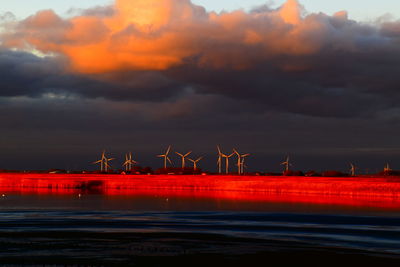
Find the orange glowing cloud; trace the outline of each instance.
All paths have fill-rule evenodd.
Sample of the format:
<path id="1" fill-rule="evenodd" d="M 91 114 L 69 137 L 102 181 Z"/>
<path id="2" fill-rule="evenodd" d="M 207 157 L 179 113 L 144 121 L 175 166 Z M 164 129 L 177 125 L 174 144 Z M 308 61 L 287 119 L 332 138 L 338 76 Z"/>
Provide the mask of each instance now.
<path id="1" fill-rule="evenodd" d="M 218 14 L 214 12 L 207 13 L 203 7 L 195 5 L 189 0 L 116 0 L 113 14 L 108 16 L 83 15 L 64 20 L 52 11 L 42 11 L 22 21 L 14 28 L 3 35 L 5 46 L 22 49 L 33 48 L 41 52 L 62 55 L 69 60 L 71 70 L 82 73 L 101 73 L 125 70 L 163 70 L 191 62 L 203 67 L 243 69 L 247 68 L 276 56 L 285 55 L 301 55 L 315 53 L 322 47 L 329 34 L 329 27 L 317 15 L 302 16 L 302 6 L 295 0 L 288 0 L 280 9 L 255 12 L 234 11 L 229 13 L 225 12 Z"/>
<path id="2" fill-rule="evenodd" d="M 287 1 L 282 7 L 280 10 L 280 14 L 282 18 L 286 23 L 295 25 L 300 23 L 301 21 L 301 7 L 298 2 L 297 0 L 287 0 Z"/>

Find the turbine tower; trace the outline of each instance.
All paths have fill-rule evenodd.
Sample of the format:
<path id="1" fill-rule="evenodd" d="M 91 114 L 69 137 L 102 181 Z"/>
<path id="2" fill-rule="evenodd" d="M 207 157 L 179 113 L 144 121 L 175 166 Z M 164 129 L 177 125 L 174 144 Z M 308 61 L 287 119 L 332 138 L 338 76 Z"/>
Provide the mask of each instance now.
<path id="1" fill-rule="evenodd" d="M 356 176 L 356 171 L 357 167 L 352 163 L 350 163 L 351 168 L 350 171 L 351 176 L 354 176 L 352 177 Z"/>
<path id="2" fill-rule="evenodd" d="M 139 163 L 134 160 L 132 160 L 132 154 L 130 151 L 129 153 L 125 155 L 125 161 L 123 165 L 124 167 L 125 165 L 126 171 L 131 171 L 134 164 L 138 164 Z"/>
<path id="3" fill-rule="evenodd" d="M 107 169 L 112 167 L 107 163 L 110 161 L 114 160 L 114 158 L 112 158 L 108 159 L 105 155 L 105 149 L 102 154 L 101 159 L 95 162 L 92 163 L 95 164 L 100 164 L 101 168 L 100 167 L 101 172 L 105 171 L 106 173 L 107 171 L 109 170 Z"/>
<path id="4" fill-rule="evenodd" d="M 171 146 L 169 146 L 167 150 L 164 154 L 159 155 L 156 157 L 164 158 L 164 169 L 167 169 L 167 160 L 172 166 L 172 163 L 169 157 L 168 156 L 170 152 L 171 148 Z"/>
<path id="5" fill-rule="evenodd" d="M 185 167 L 185 160 L 187 156 L 188 156 L 193 152 L 191 151 L 187 153 L 183 155 L 183 154 L 176 152 L 174 152 L 182 158 L 182 169 L 186 168 Z"/>
<path id="6" fill-rule="evenodd" d="M 193 168 L 195 172 L 197 169 L 197 163 L 203 159 L 203 157 L 201 157 L 196 160 L 194 160 L 189 158 L 187 159 L 193 163 Z"/>
<path id="7" fill-rule="evenodd" d="M 243 154 L 245 155 L 241 155 L 242 159 L 241 166 L 241 173 L 244 174 L 244 169 L 245 165 L 244 164 L 246 156 L 247 157 L 251 155 L 252 154 Z"/>
<path id="8" fill-rule="evenodd" d="M 241 155 L 236 149 L 233 149 L 234 153 L 237 155 L 238 159 L 237 163 L 238 169 L 238 174 L 240 175 L 244 173 L 244 162 L 246 157 L 250 156 L 250 154 L 245 154 Z"/>
<path id="9" fill-rule="evenodd" d="M 230 158 L 236 153 L 233 153 L 229 155 L 228 155 L 221 153 L 221 156 L 226 159 L 226 174 L 229 174 L 229 158 Z"/>
<path id="10" fill-rule="evenodd" d="M 292 165 L 289 160 L 289 156 L 288 155 L 286 161 L 285 161 L 280 164 L 285 166 L 285 171 L 283 172 L 288 172 L 290 168 L 291 165 L 292 167 Z"/>
<path id="11" fill-rule="evenodd" d="M 222 153 L 219 146 L 217 146 L 218 154 L 218 158 L 217 162 L 219 173 L 220 175 L 222 172 Z"/>
<path id="12" fill-rule="evenodd" d="M 391 169 L 389 163 L 387 163 L 384 168 L 384 172 L 388 172 L 393 170 Z"/>

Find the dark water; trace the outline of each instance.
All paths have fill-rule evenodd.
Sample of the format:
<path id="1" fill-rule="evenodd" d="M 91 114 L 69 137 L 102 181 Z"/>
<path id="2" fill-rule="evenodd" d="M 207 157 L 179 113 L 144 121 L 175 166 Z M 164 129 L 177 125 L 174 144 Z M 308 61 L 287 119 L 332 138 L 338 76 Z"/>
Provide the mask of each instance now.
<path id="1" fill-rule="evenodd" d="M 203 266 L 216 264 L 247 265 L 265 260 L 277 260 L 284 263 L 317 262 L 317 258 L 323 257 L 326 265 L 346 262 L 354 259 L 368 263 L 375 262 L 395 266 L 400 263 L 400 211 L 321 205 L 299 205 L 293 204 L 226 201 L 214 199 L 203 199 L 152 197 L 116 197 L 97 195 L 70 196 L 42 195 L 8 195 L 0 199 L 0 263 L 10 266 L 23 265 L 55 265 L 82 264 L 104 266 L 148 265 L 155 266 L 166 266 L 166 264 L 184 265 L 189 262 Z"/>

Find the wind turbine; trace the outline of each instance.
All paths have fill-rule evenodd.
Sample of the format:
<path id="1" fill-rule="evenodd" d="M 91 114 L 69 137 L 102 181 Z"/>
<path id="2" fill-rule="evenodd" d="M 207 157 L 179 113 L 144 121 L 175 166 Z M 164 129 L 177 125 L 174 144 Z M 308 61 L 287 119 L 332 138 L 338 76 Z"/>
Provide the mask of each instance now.
<path id="1" fill-rule="evenodd" d="M 217 146 L 218 154 L 218 158 L 217 162 L 219 173 L 220 175 L 222 172 L 222 153 L 219 146 Z"/>
<path id="2" fill-rule="evenodd" d="M 107 157 L 105 160 L 105 172 L 107 172 L 109 167 L 110 168 L 112 167 L 107 163 L 110 161 L 114 160 L 114 158 L 108 159 Z"/>
<path id="3" fill-rule="evenodd" d="M 286 161 L 282 162 L 281 165 L 285 165 L 285 172 L 288 172 L 290 167 L 291 165 L 292 167 L 292 165 L 289 160 L 289 156 L 288 155 Z"/>
<path id="4" fill-rule="evenodd" d="M 131 171 L 134 164 L 138 164 L 139 163 L 134 160 L 132 160 L 132 154 L 130 151 L 128 155 L 127 153 L 125 156 L 125 161 L 123 165 L 124 167 L 125 165 L 126 171 Z"/>
<path id="5" fill-rule="evenodd" d="M 387 163 L 384 168 L 384 172 L 388 172 L 392 170 L 389 165 L 389 163 Z"/>
<path id="6" fill-rule="evenodd" d="M 201 157 L 196 160 L 194 160 L 189 158 L 187 159 L 193 163 L 193 168 L 195 172 L 197 169 L 197 163 L 203 159 L 203 157 Z"/>
<path id="7" fill-rule="evenodd" d="M 185 167 L 185 161 L 186 157 L 190 155 L 192 152 L 193 151 L 191 151 L 187 153 L 183 155 L 183 154 L 176 152 L 175 153 L 179 155 L 182 159 L 182 169 L 186 168 Z"/>
<path id="8" fill-rule="evenodd" d="M 241 155 L 242 159 L 241 166 L 241 171 L 243 175 L 244 173 L 244 169 L 245 165 L 244 164 L 246 156 L 247 157 L 251 155 L 252 154 L 243 154 L 245 155 Z"/>
<path id="9" fill-rule="evenodd" d="M 103 151 L 102 155 L 100 160 L 97 161 L 92 163 L 93 164 L 99 164 L 99 162 L 101 167 L 100 168 L 101 172 L 103 172 L 104 167 L 105 151 Z"/>
<path id="10" fill-rule="evenodd" d="M 105 155 L 105 150 L 103 150 L 103 152 L 100 160 L 99 160 L 95 162 L 92 163 L 95 164 L 99 164 L 100 162 L 101 168 L 101 172 L 105 171 L 107 172 L 109 167 L 111 166 L 107 163 L 110 161 L 114 160 L 114 158 L 108 159 Z"/>
<path id="11" fill-rule="evenodd" d="M 350 170 L 351 176 L 355 176 L 357 167 L 352 163 L 350 163 L 351 169 Z"/>
<path id="12" fill-rule="evenodd" d="M 229 172 L 229 158 L 230 158 L 236 153 L 233 153 L 229 155 L 228 155 L 221 153 L 221 156 L 226 159 L 226 174 L 230 173 Z"/>
<path id="13" fill-rule="evenodd" d="M 244 173 L 244 162 L 246 157 L 250 156 L 250 154 L 245 154 L 241 155 L 236 149 L 233 149 L 234 153 L 237 155 L 238 159 L 237 163 L 238 169 L 238 174 L 240 175 Z"/>
<path id="14" fill-rule="evenodd" d="M 172 166 L 172 163 L 169 157 L 168 156 L 170 152 L 171 148 L 171 146 L 169 146 L 166 152 L 165 153 L 165 154 L 158 155 L 157 157 L 164 158 L 164 169 L 167 169 L 167 160 Z"/>

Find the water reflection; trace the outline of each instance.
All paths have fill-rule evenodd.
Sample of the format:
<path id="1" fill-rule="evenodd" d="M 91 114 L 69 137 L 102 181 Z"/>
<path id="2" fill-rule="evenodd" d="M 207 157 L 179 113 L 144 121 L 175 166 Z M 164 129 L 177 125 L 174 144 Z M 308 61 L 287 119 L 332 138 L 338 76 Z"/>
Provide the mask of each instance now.
<path id="1" fill-rule="evenodd" d="M 231 177 L 219 180 L 192 178 L 178 183 L 171 177 L 158 177 L 150 182 L 148 177 L 123 178 L 98 177 L 92 182 L 77 177 L 53 180 L 48 177 L 19 177 L 11 180 L 0 177 L 0 263 L 7 259 L 12 264 L 29 262 L 40 263 L 62 263 L 81 264 L 97 262 L 99 266 L 106 266 L 117 261 L 126 266 L 142 257 L 185 256 L 190 255 L 198 261 L 211 253 L 219 254 L 224 261 L 238 254 L 244 266 L 248 259 L 254 260 L 254 254 L 261 255 L 260 260 L 275 258 L 279 260 L 291 258 L 296 265 L 302 260 L 308 264 L 311 256 L 322 254 L 332 262 L 340 258 L 347 263 L 351 257 L 362 255 L 368 263 L 379 255 L 379 262 L 400 258 L 400 201 L 397 181 L 370 180 L 361 182 L 345 181 L 338 190 L 332 181 L 322 180 L 310 180 L 306 183 L 293 184 L 295 180 L 243 180 Z M 157 266 L 164 265 L 166 259 L 162 258 Z M 301 249 L 301 258 L 296 254 Z M 374 190 L 378 185 L 381 190 Z"/>

